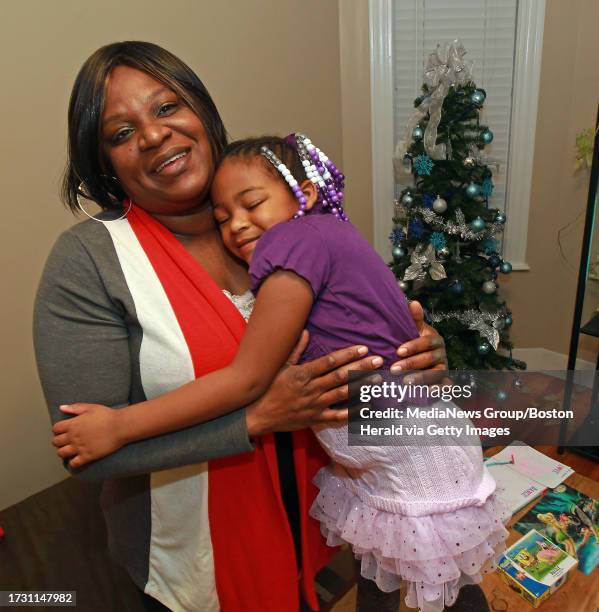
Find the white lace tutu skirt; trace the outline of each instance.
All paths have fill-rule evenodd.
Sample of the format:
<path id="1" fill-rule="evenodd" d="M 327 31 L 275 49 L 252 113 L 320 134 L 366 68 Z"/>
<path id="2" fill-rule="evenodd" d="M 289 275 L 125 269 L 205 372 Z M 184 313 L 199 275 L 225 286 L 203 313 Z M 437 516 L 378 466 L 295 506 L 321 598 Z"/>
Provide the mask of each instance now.
<path id="1" fill-rule="evenodd" d="M 336 546 L 346 543 L 350 544 L 356 557 L 361 561 L 361 575 L 375 581 L 380 590 L 388 592 L 398 589 L 402 580 L 406 583 L 406 605 L 424 611 L 440 611 L 454 603 L 462 586 L 480 582 L 483 574 L 495 569 L 495 559 L 504 548 L 508 533 L 504 526 L 511 516 L 507 508 L 493 493 L 482 506 L 465 507 L 451 512 L 412 517 L 379 510 L 369 506 L 346 487 L 329 466 L 321 470 L 314 480 L 320 490 L 309 514 L 321 522 L 321 530 L 329 545 Z"/>

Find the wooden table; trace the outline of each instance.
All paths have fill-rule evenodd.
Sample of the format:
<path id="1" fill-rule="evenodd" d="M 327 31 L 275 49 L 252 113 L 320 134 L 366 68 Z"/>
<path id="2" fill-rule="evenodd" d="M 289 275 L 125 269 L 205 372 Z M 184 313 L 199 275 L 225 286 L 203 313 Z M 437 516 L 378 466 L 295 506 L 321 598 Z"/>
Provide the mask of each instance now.
<path id="1" fill-rule="evenodd" d="M 599 612 L 599 566 L 589 576 L 585 576 L 580 570 L 574 569 L 571 573 L 566 583 L 538 608 L 541 612 Z M 504 610 L 511 612 L 527 612 L 535 609 L 517 594 L 513 592 L 498 574 L 495 572 L 486 576 L 481 585 L 488 599 L 492 612 L 498 612 Z M 567 479 L 565 483 L 593 498 L 599 498 L 599 482 L 578 474 L 574 474 Z M 513 516 L 510 525 L 514 524 L 538 502 L 538 498 Z M 511 545 L 523 535 L 510 528 L 510 534 L 507 544 Z"/>

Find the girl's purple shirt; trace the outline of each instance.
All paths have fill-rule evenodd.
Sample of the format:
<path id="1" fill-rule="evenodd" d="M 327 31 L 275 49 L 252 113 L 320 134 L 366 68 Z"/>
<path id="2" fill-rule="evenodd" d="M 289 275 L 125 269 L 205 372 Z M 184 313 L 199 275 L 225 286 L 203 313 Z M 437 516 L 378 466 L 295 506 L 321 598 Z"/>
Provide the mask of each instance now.
<path id="1" fill-rule="evenodd" d="M 261 284 L 270 274 L 280 269 L 292 271 L 307 281 L 313 290 L 314 302 L 306 326 L 310 334 L 310 341 L 302 357 L 303 361 L 321 356 L 338 349 L 357 344 L 364 344 L 369 348 L 370 354 L 383 356 L 385 368 L 397 360 L 396 350 L 399 345 L 419 335 L 408 307 L 407 301 L 392 272 L 376 252 L 351 223 L 340 221 L 331 214 L 312 214 L 275 225 L 261 236 L 254 251 L 249 271 L 252 283 L 252 292 L 257 293 Z"/>

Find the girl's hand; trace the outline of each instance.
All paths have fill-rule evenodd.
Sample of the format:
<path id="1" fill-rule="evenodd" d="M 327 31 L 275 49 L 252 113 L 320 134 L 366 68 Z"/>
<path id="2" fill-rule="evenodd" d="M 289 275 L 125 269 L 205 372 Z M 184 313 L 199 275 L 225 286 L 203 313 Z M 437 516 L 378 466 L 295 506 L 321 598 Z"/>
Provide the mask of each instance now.
<path id="1" fill-rule="evenodd" d="M 306 346 L 308 341 L 308 332 L 304 331 L 286 366 L 279 372 L 269 389 L 261 398 L 246 408 L 247 429 L 250 436 L 257 436 L 276 431 L 290 431 L 302 429 L 312 425 L 347 421 L 347 409 L 330 408 L 331 405 L 348 400 L 348 371 L 368 371 L 378 369 L 383 363 L 382 358 L 373 356 L 366 357 L 367 348 L 356 346 L 336 351 L 320 358 L 300 365 L 295 365 Z"/>
<path id="2" fill-rule="evenodd" d="M 52 429 L 55 435 L 51 443 L 58 448 L 57 454 L 60 458 L 69 459 L 69 467 L 76 468 L 105 456 L 119 449 L 125 442 L 119 434 L 119 426 L 118 411 L 102 405 L 78 403 L 77 404 L 65 405 L 60 406 L 60 410 L 66 414 L 77 415 L 73 418 L 67 419 L 57 422 Z"/>
<path id="3" fill-rule="evenodd" d="M 391 372 L 396 373 L 402 371 L 423 370 L 419 373 L 410 375 L 410 381 L 419 384 L 431 384 L 441 382 L 447 370 L 447 359 L 443 337 L 435 330 L 424 322 L 424 315 L 422 307 L 418 301 L 411 301 L 409 305 L 410 310 L 420 334 L 418 338 L 407 342 L 398 348 L 397 353 L 401 360 L 391 365 Z"/>

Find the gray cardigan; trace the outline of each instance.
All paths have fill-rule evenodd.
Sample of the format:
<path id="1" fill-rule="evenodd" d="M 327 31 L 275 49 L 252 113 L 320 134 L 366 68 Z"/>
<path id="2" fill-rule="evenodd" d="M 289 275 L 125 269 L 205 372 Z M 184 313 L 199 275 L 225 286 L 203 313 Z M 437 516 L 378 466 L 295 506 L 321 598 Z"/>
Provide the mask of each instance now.
<path id="1" fill-rule="evenodd" d="M 60 404 L 78 402 L 100 403 L 117 407 L 146 399 L 140 377 L 140 352 L 143 330 L 110 233 L 103 224 L 89 220 L 74 226 L 60 236 L 49 256 L 39 285 L 34 312 L 34 341 L 39 374 L 52 422 L 65 418 L 58 408 Z M 109 531 L 109 544 L 114 557 L 125 566 L 138 586 L 144 589 L 148 580 L 151 523 L 150 473 L 249 451 L 253 448 L 248 438 L 243 409 L 188 429 L 127 445 L 114 454 L 73 472 L 76 477 L 91 480 L 104 480 L 102 503 Z"/>

